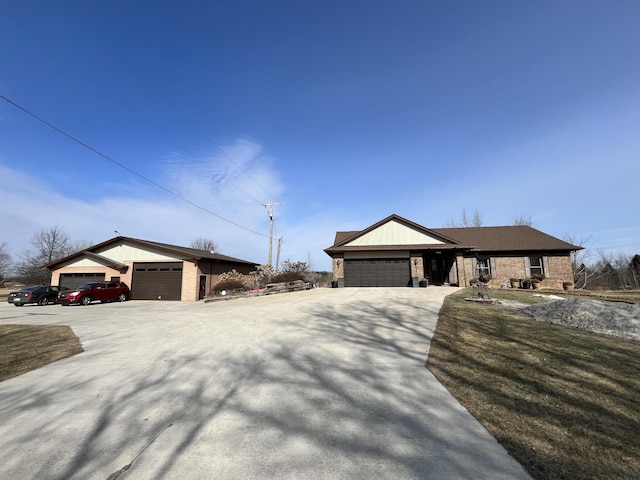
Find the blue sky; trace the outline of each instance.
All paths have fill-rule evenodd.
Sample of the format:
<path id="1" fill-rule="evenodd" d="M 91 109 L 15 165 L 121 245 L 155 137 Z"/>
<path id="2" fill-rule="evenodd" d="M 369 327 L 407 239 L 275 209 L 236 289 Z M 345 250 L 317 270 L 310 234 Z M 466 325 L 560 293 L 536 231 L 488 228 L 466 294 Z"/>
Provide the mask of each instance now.
<path id="1" fill-rule="evenodd" d="M 518 216 L 531 217 L 535 227 L 558 237 L 589 238 L 588 249 L 627 254 L 640 253 L 638 198 L 640 135 L 640 5 L 637 0 L 493 1 L 180 1 L 57 1 L 3 0 L 0 4 L 0 94 L 127 168 L 117 165 L 56 132 L 4 100 L 0 100 L 0 240 L 16 258 L 37 231 L 57 226 L 75 239 L 98 243 L 120 234 L 186 246 L 199 237 L 215 239 L 222 253 L 261 263 L 268 259 L 269 218 L 263 203 L 282 202 L 275 209 L 275 239 L 283 237 L 281 259 L 309 261 L 313 269 L 330 269 L 330 260 L 322 250 L 332 244 L 336 230 L 360 230 L 394 213 L 433 229 L 460 219 L 462 210 L 480 212 L 485 225 L 509 225 Z"/>

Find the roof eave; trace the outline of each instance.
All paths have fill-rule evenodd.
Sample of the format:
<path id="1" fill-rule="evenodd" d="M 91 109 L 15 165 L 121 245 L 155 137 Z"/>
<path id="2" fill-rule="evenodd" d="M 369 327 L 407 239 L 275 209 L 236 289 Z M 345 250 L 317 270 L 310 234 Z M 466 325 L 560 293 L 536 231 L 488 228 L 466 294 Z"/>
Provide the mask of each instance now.
<path id="1" fill-rule="evenodd" d="M 324 250 L 328 255 L 338 253 L 364 251 L 440 251 L 444 250 L 449 251 L 469 251 L 475 247 L 469 246 L 446 244 L 411 244 L 409 245 L 379 245 L 357 246 L 342 246 L 330 247 Z"/>

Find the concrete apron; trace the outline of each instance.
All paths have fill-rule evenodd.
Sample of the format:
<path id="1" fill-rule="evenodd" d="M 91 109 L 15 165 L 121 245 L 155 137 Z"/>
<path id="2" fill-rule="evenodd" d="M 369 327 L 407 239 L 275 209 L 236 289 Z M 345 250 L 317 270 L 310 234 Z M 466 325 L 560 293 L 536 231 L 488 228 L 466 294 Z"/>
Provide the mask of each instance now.
<path id="1" fill-rule="evenodd" d="M 0 478 L 25 479 L 210 479 L 258 479 L 413 478 L 526 479 L 531 478 L 424 367 L 443 297 L 456 289 L 441 287 L 414 289 L 323 289 L 220 303 L 132 302 L 81 307 L 0 307 L 0 323 L 71 324 L 86 352 L 0 384 Z"/>

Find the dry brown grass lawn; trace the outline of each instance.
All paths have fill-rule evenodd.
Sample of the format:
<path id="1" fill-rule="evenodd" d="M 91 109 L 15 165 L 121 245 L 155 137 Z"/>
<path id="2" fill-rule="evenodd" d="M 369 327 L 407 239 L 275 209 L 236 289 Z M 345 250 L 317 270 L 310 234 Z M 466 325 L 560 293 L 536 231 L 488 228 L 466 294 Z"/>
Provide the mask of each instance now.
<path id="1" fill-rule="evenodd" d="M 72 356 L 83 351 L 82 346 L 70 327 L 64 326 L 7 325 L 0 325 L 0 381 L 14 377 L 64 358 Z"/>
<path id="2" fill-rule="evenodd" d="M 535 479 L 623 479 L 640 478 L 640 343 L 537 322 L 520 311 L 499 306 L 465 302 L 463 298 L 470 295 L 470 291 L 463 291 L 445 300 L 428 358 L 427 367 L 524 467 Z M 491 292 L 495 296 L 530 303 L 540 301 L 531 295 L 518 292 Z"/>

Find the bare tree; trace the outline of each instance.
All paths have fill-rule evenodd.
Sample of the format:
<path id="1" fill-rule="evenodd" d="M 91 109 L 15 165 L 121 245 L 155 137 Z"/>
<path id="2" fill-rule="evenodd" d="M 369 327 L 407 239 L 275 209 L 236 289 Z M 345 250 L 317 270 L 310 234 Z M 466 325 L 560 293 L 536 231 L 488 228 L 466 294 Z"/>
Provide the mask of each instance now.
<path id="1" fill-rule="evenodd" d="M 446 226 L 449 227 L 479 227 L 483 225 L 482 216 L 476 208 L 471 218 L 467 213 L 466 208 L 463 208 L 461 215 L 461 221 L 457 222 L 453 219 L 448 222 Z"/>
<path id="2" fill-rule="evenodd" d="M 526 216 L 524 215 L 521 215 L 514 217 L 512 221 L 512 225 L 519 226 L 528 226 L 532 227 L 533 225 L 532 217 L 530 215 Z"/>
<path id="3" fill-rule="evenodd" d="M 79 241 L 75 241 L 69 244 L 63 256 L 68 256 L 74 254 L 74 253 L 83 251 L 87 249 L 92 246 L 92 242 L 81 240 Z"/>
<path id="4" fill-rule="evenodd" d="M 65 256 L 69 250 L 70 246 L 70 239 L 68 234 L 57 227 L 53 227 L 48 230 L 42 230 L 33 236 L 31 241 L 34 251 L 34 255 L 39 261 L 43 261 L 44 265 Z"/>
<path id="5" fill-rule="evenodd" d="M 483 225 L 483 220 L 481 214 L 477 211 L 479 210 L 475 209 L 473 214 L 472 225 L 469 226 L 475 227 L 479 227 Z"/>
<path id="6" fill-rule="evenodd" d="M 617 284 L 614 288 L 626 289 L 631 288 L 638 288 L 637 278 L 634 271 L 633 264 L 633 256 L 622 253 L 620 253 L 615 257 L 613 265 L 616 271 L 616 278 Z"/>
<path id="7" fill-rule="evenodd" d="M 563 240 L 573 245 L 585 247 L 584 249 L 571 252 L 570 256 L 573 272 L 575 289 L 584 289 L 590 278 L 597 275 L 597 272 L 588 267 L 592 256 L 592 252 L 586 246 L 591 239 L 591 235 L 574 236 L 576 235 L 565 234 Z"/>
<path id="8" fill-rule="evenodd" d="M 201 238 L 197 238 L 197 239 L 191 242 L 191 248 L 201 250 L 205 250 L 214 253 L 218 251 L 219 247 L 217 243 L 214 240 L 210 239 Z"/>
<path id="9" fill-rule="evenodd" d="M 632 259 L 629 266 L 631 278 L 633 279 L 634 284 L 633 288 L 637 289 L 640 288 L 640 254 L 635 254 Z"/>
<path id="10" fill-rule="evenodd" d="M 585 288 L 592 290 L 601 290 L 635 289 L 640 286 L 639 278 L 637 272 L 638 263 L 640 259 L 639 255 L 632 256 L 627 254 L 609 252 L 599 249 L 595 254 L 596 260 L 589 265 L 585 266 L 585 275 L 586 281 Z"/>
<path id="11" fill-rule="evenodd" d="M 615 262 L 615 256 L 611 253 L 600 249 L 596 251 L 597 260 L 591 268 L 593 273 L 589 278 L 587 286 L 590 289 L 613 289 L 617 288 L 617 271 L 614 266 Z"/>
<path id="12" fill-rule="evenodd" d="M 16 272 L 23 282 L 27 283 L 42 284 L 47 284 L 50 280 L 50 273 L 41 267 L 68 255 L 71 245 L 68 234 L 57 227 L 53 227 L 48 230 L 44 229 L 34 235 L 31 241 L 32 249 L 26 251 L 22 253 L 23 260 L 16 267 Z"/>
<path id="13" fill-rule="evenodd" d="M 11 270 L 12 261 L 10 255 L 6 251 L 7 242 L 2 242 L 0 245 L 0 285 L 2 285 L 7 278 Z"/>

